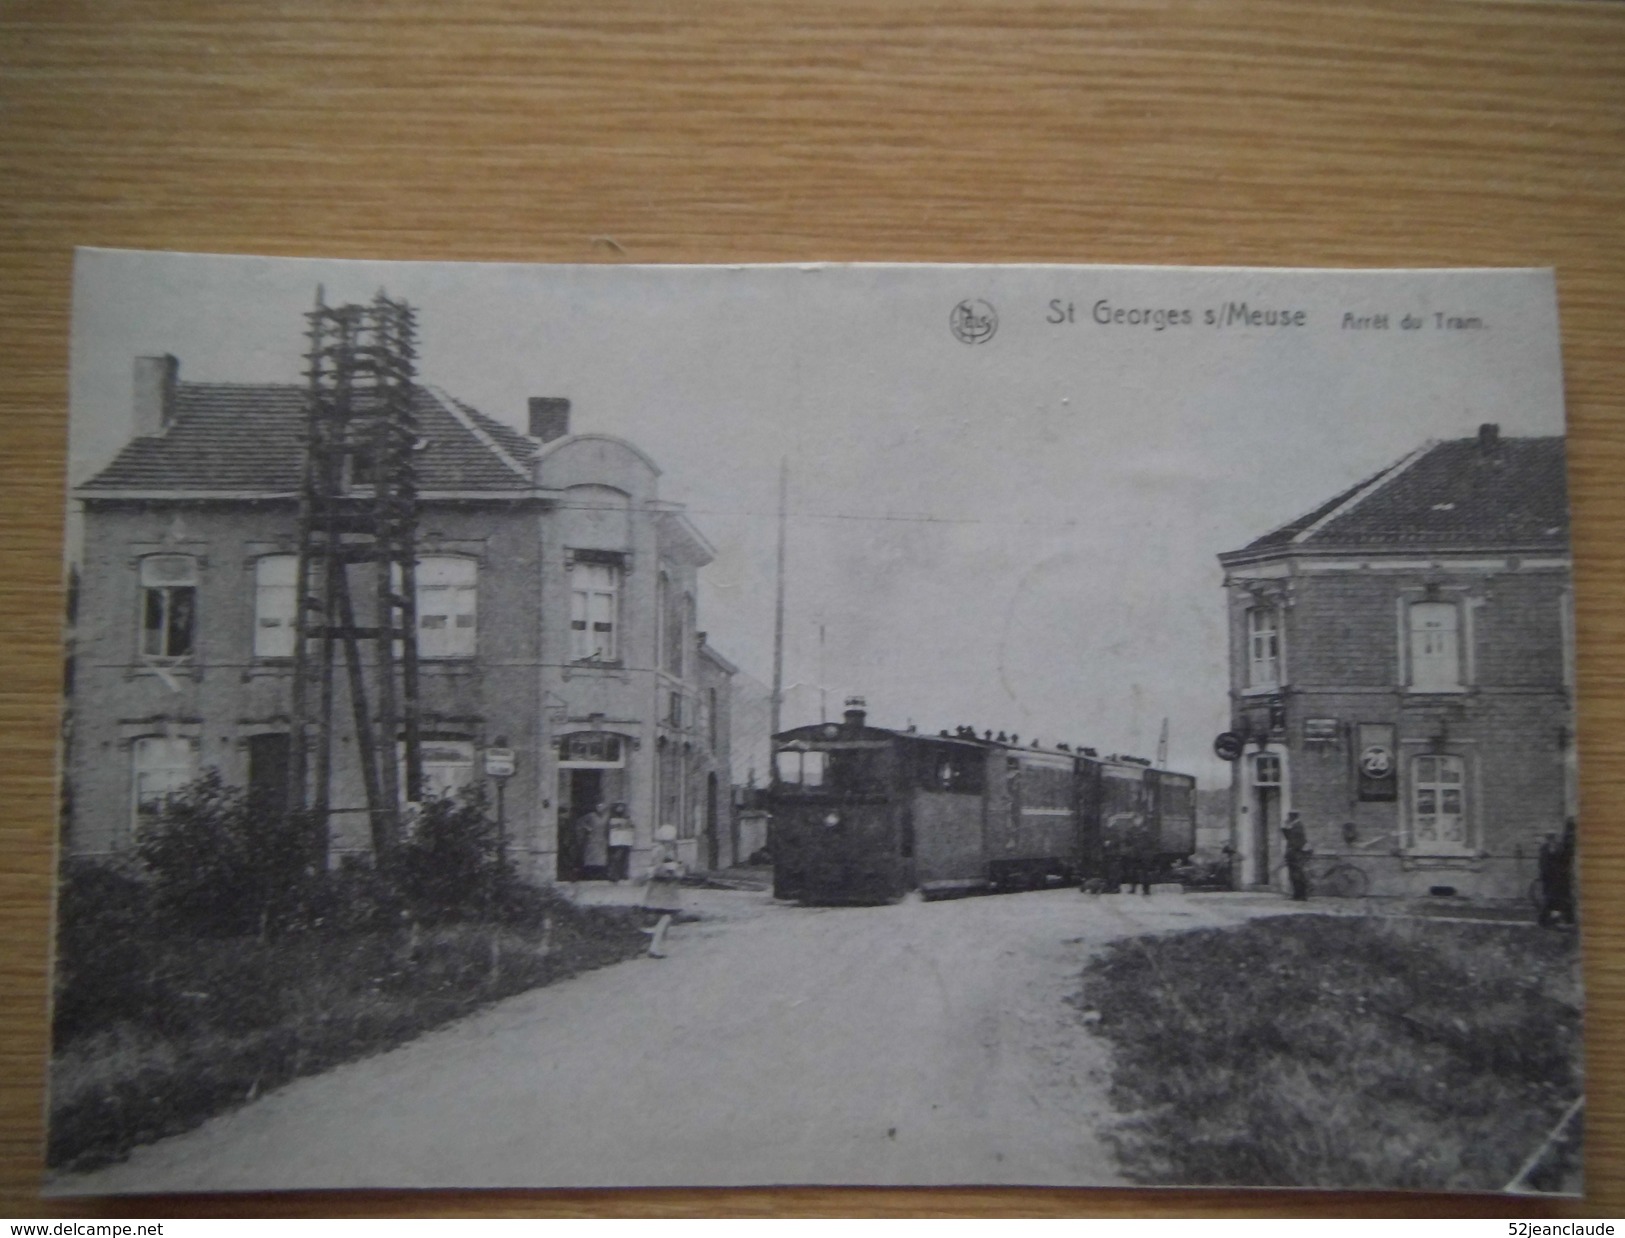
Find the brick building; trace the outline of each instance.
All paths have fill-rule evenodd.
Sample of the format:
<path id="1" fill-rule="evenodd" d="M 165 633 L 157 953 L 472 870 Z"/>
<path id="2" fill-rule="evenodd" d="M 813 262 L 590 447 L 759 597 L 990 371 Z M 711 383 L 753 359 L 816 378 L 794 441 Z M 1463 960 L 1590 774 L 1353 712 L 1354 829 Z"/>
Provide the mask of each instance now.
<path id="1" fill-rule="evenodd" d="M 566 400 L 532 400 L 530 434 L 522 434 L 431 387 L 412 394 L 420 441 L 416 582 L 424 782 L 429 792 L 447 792 L 484 777 L 483 748 L 512 747 L 516 769 L 503 788 L 509 851 L 531 877 L 571 879 L 579 862 L 571 824 L 596 802 L 625 804 L 636 831 L 633 868 L 649 863 L 656 827 L 671 826 L 686 862 L 731 861 L 727 702 L 730 665 L 705 646 L 697 615 L 698 571 L 713 557 L 709 544 L 678 507 L 658 498 L 658 467 L 630 443 L 602 435 L 569 433 Z M 108 466 L 74 492 L 83 514 L 70 738 L 65 759 L 71 797 L 65 845 L 77 855 L 125 851 L 166 794 L 212 766 L 229 782 L 286 803 L 295 607 L 296 506 L 305 395 L 302 386 L 182 383 L 174 357 L 136 360 L 134 438 Z M 365 851 L 369 834 L 343 676 L 336 685 L 332 852 Z"/>
<path id="2" fill-rule="evenodd" d="M 1432 443 L 1241 549 L 1221 555 L 1230 619 L 1231 729 L 1247 742 L 1233 774 L 1233 836 L 1245 885 L 1279 884 L 1283 814 L 1301 812 L 1318 865 L 1343 856 L 1367 872 L 1373 894 L 1408 895 L 1448 890 L 1474 897 L 1520 897 L 1534 875 L 1539 839 L 1575 812 L 1572 595 L 1563 438 L 1501 438 L 1495 425 L 1484 425 L 1477 437 Z"/>

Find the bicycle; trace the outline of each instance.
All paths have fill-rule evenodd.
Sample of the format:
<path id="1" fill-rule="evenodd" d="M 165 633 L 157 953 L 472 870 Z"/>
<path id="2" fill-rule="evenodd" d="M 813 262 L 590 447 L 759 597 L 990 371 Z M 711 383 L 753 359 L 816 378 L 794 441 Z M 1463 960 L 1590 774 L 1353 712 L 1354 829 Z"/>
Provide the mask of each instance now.
<path id="1" fill-rule="evenodd" d="M 1317 871 L 1313 859 L 1306 857 L 1304 868 L 1308 878 L 1308 894 L 1339 898 L 1362 898 L 1369 892 L 1370 880 L 1365 870 L 1334 855 Z M 1291 884 L 1288 866 L 1284 861 L 1274 869 L 1274 889 L 1290 890 Z"/>

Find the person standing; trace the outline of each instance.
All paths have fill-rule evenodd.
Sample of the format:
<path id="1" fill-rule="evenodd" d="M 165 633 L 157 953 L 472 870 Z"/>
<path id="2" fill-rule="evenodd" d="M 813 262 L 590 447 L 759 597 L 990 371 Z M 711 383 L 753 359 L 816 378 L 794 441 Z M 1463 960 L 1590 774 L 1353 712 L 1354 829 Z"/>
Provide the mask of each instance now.
<path id="1" fill-rule="evenodd" d="M 616 802 L 611 808 L 608 821 L 608 874 L 611 881 L 618 882 L 629 879 L 630 859 L 634 841 L 634 828 L 627 815 L 626 804 Z"/>
<path id="2" fill-rule="evenodd" d="M 1308 879 L 1306 863 L 1309 850 L 1305 830 L 1300 813 L 1293 811 L 1288 814 L 1282 829 L 1285 846 L 1286 863 L 1291 889 L 1292 901 L 1306 901 L 1308 894 Z"/>
<path id="3" fill-rule="evenodd" d="M 608 876 L 608 844 L 609 820 L 604 803 L 599 803 L 579 818 L 576 827 L 581 859 L 580 880 L 605 880 Z"/>
<path id="4" fill-rule="evenodd" d="M 1136 812 L 1133 816 L 1130 831 L 1128 880 L 1131 894 L 1137 889 L 1144 896 L 1150 896 L 1154 864 L 1155 846 L 1151 824 L 1143 813 Z"/>

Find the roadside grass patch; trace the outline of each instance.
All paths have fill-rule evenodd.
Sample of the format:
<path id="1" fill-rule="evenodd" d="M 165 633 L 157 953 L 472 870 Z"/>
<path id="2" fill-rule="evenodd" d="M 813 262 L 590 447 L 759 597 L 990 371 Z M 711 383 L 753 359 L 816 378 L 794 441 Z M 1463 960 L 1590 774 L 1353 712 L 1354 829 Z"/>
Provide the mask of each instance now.
<path id="1" fill-rule="evenodd" d="M 1499 1191 L 1518 1171 L 1581 1091 L 1581 994 L 1576 937 L 1521 926 L 1346 917 L 1292 916 L 1253 921 L 1243 926 L 1116 941 L 1087 966 L 1079 1002 L 1113 1049 L 1111 1099 L 1123 1118 L 1109 1135 L 1131 1180 L 1160 1184 Z"/>
<path id="2" fill-rule="evenodd" d="M 646 951 L 643 912 L 629 908 L 582 908 L 546 891 L 528 889 L 500 923 L 468 922 L 389 928 L 332 926 L 278 936 L 187 937 L 146 924 L 128 907 L 114 917 L 126 931 L 100 942 L 59 940 L 60 969 L 51 1072 L 49 1166 L 82 1171 L 120 1158 L 133 1146 L 183 1131 L 290 1080 L 392 1047 L 491 1002 Z"/>

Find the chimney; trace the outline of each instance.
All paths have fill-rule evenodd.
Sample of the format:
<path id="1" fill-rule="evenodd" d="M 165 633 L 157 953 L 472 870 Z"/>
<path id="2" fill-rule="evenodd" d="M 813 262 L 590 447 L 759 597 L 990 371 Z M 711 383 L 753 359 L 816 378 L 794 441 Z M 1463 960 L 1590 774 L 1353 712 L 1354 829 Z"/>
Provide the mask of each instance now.
<path id="1" fill-rule="evenodd" d="M 529 418 L 528 433 L 545 444 L 570 434 L 569 423 L 571 403 L 568 398 L 554 397 L 530 397 L 529 402 Z"/>
<path id="2" fill-rule="evenodd" d="M 844 719 L 847 727 L 854 730 L 864 728 L 866 720 L 866 702 L 862 696 L 849 696 L 845 702 Z"/>
<path id="3" fill-rule="evenodd" d="M 1499 427 L 1497 423 L 1482 423 L 1478 431 L 1478 445 L 1481 450 L 1488 451 L 1494 450 L 1499 444 Z"/>
<path id="4" fill-rule="evenodd" d="M 179 363 L 173 355 L 165 354 L 161 356 L 136 357 L 134 363 L 133 404 L 133 425 L 135 436 L 149 437 L 163 434 L 173 420 Z"/>

